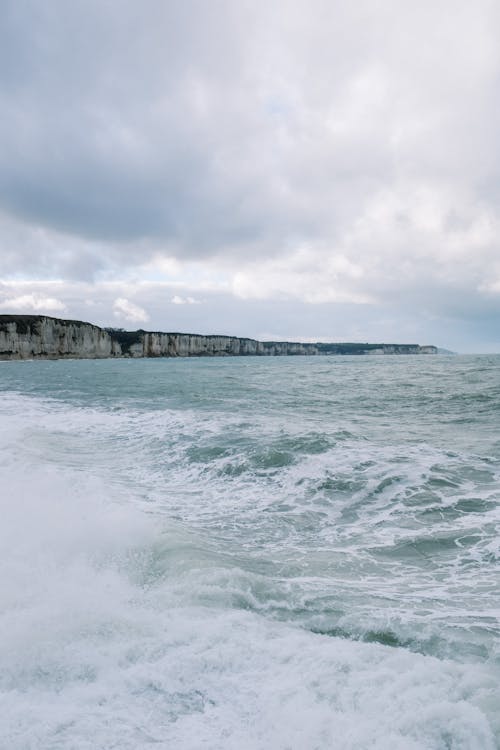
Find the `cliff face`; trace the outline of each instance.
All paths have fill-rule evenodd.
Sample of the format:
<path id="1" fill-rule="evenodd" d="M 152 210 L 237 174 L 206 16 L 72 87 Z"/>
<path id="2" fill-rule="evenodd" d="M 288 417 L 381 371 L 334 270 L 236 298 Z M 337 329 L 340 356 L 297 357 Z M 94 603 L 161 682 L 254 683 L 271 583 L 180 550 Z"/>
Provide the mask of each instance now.
<path id="1" fill-rule="evenodd" d="M 103 329 L 88 323 L 42 316 L 18 315 L 0 315 L 0 359 L 33 359 L 134 357 L 245 356 L 249 355 L 268 356 L 338 354 L 437 354 L 437 347 L 412 345 L 311 343 L 279 342 L 260 342 L 252 339 L 224 336 L 207 336 L 192 334 L 137 331 L 131 332 L 112 329 Z"/>
<path id="2" fill-rule="evenodd" d="M 142 354 L 138 352 L 136 356 L 214 356 L 281 355 L 318 354 L 319 352 L 314 345 L 286 342 L 261 342 L 252 339 L 223 336 L 206 336 L 191 334 L 167 333 L 143 333 Z"/>
<path id="3" fill-rule="evenodd" d="M 105 330 L 91 324 L 42 316 L 14 316 L 0 315 L 0 359 L 52 358 L 103 358 L 121 355 L 121 349 Z"/>

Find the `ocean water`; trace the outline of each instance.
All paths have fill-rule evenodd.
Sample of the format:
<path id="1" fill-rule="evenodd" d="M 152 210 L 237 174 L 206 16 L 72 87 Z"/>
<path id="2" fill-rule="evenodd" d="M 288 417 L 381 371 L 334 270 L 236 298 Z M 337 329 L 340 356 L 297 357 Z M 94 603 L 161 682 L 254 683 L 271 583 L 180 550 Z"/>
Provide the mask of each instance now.
<path id="1" fill-rule="evenodd" d="M 419 357 L 406 356 L 5 362 L 0 363 L 0 748 L 7 750 L 138 750 L 156 747 L 177 750 L 493 750 L 500 746 L 500 508 L 500 356 Z"/>

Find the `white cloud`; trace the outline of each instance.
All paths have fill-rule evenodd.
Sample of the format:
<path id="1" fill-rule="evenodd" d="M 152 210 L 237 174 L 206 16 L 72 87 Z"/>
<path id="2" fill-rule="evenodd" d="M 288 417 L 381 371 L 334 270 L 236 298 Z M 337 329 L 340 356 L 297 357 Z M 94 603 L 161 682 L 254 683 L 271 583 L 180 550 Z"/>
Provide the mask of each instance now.
<path id="1" fill-rule="evenodd" d="M 494 279 L 490 282 L 484 283 L 479 286 L 479 291 L 487 293 L 487 294 L 500 295 L 500 275 L 498 278 Z"/>
<path id="2" fill-rule="evenodd" d="M 171 299 L 171 303 L 178 305 L 191 304 L 189 305 L 196 304 L 201 304 L 201 301 L 195 298 L 190 296 L 182 297 L 178 295 L 174 295 Z"/>
<path id="3" fill-rule="evenodd" d="M 144 323 L 149 320 L 149 316 L 145 309 L 137 305 L 132 303 L 127 298 L 117 298 L 114 302 L 113 309 L 114 318 L 123 319 L 130 322 L 137 322 Z"/>
<path id="4" fill-rule="evenodd" d="M 233 279 L 233 291 L 236 296 L 245 299 L 271 299 L 276 298 L 295 299 L 312 304 L 325 303 L 343 303 L 366 304 L 374 302 L 374 297 L 358 284 L 363 275 L 363 268 L 357 263 L 353 262 L 342 253 L 335 253 L 327 248 L 317 247 L 302 248 L 286 257 L 280 257 L 261 262 L 248 263 L 235 273 Z"/>
<path id="5" fill-rule="evenodd" d="M 20 313 L 33 313 L 42 314 L 61 313 L 66 311 L 66 305 L 59 300 L 53 297 L 46 297 L 35 294 L 24 294 L 19 296 L 4 299 L 0 304 L 0 309 L 8 312 L 12 311 Z"/>

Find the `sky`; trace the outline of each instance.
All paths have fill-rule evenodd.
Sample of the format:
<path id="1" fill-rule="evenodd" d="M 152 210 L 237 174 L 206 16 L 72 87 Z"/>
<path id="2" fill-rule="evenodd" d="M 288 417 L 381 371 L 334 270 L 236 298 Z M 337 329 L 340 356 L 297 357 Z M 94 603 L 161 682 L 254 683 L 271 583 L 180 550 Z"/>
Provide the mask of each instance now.
<path id="1" fill-rule="evenodd" d="M 0 313 L 38 313 L 123 328 L 237 335 L 261 339 L 384 342 L 433 344 L 460 352 L 500 352 L 500 3 L 496 0 L 257 0 L 3 0 L 0 36 Z"/>

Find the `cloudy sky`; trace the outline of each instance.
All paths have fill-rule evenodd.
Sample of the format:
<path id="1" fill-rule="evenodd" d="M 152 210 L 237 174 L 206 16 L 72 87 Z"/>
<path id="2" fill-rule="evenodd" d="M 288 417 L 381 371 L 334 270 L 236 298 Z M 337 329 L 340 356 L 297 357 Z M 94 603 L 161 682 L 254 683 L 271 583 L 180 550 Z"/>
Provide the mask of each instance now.
<path id="1" fill-rule="evenodd" d="M 44 313 L 122 327 L 234 334 L 264 338 L 432 343 L 459 351 L 500 351 L 500 2 L 493 0 L 95 0 L 3 0 L 0 33 L 0 312 Z"/>

